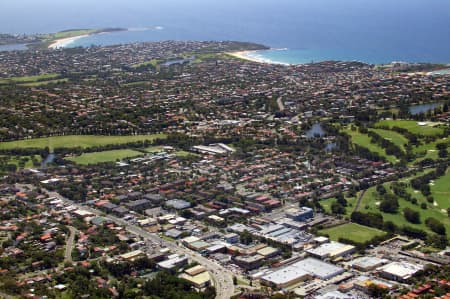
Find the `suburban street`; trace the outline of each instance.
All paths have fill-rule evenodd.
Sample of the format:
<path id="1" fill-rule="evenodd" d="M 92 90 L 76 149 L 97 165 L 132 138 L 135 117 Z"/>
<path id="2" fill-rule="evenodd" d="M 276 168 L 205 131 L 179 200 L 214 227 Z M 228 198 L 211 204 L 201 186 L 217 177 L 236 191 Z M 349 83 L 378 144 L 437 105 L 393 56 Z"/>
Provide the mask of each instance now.
<path id="1" fill-rule="evenodd" d="M 65 198 L 58 193 L 47 191 L 48 195 L 59 199 L 69 204 L 81 209 L 86 210 L 98 216 L 104 217 L 112 221 L 118 225 L 125 227 L 128 231 L 141 237 L 147 241 L 150 241 L 163 247 L 169 248 L 174 253 L 187 255 L 190 259 L 205 267 L 209 272 L 217 293 L 216 298 L 219 299 L 229 299 L 234 293 L 234 286 L 231 272 L 218 264 L 202 256 L 201 255 L 186 248 L 179 246 L 175 243 L 164 240 L 157 235 L 149 232 L 135 225 L 127 223 L 126 221 L 112 215 L 108 215 L 98 210 L 74 202 Z M 73 246 L 73 239 L 75 235 L 71 229 L 71 235 L 67 243 L 66 250 L 66 258 L 68 257 L 67 252 L 68 248 Z"/>
<path id="2" fill-rule="evenodd" d="M 77 231 L 74 227 L 70 226 L 68 226 L 69 230 L 70 230 L 70 234 L 67 240 L 66 244 L 65 253 L 65 257 L 64 261 L 67 262 L 72 262 L 72 252 L 74 245 L 74 240 L 77 233 Z"/>

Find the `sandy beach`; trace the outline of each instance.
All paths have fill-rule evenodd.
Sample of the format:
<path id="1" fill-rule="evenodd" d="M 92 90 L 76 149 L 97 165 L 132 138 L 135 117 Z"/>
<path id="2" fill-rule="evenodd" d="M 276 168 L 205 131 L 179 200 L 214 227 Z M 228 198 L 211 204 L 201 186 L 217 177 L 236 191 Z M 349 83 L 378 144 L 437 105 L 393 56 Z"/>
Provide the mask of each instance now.
<path id="1" fill-rule="evenodd" d="M 82 38 L 89 36 L 90 35 L 78 35 L 80 36 L 76 36 L 67 38 L 59 39 L 50 44 L 48 48 L 56 49 L 61 48 L 63 48 L 75 41 Z"/>
<path id="2" fill-rule="evenodd" d="M 258 59 L 257 57 L 253 57 L 248 54 L 254 53 L 257 51 L 239 51 L 237 52 L 232 52 L 226 53 L 234 57 L 245 60 L 261 63 L 267 63 L 269 62 L 262 60 L 264 59 Z"/>
<path id="3" fill-rule="evenodd" d="M 261 63 L 273 64 L 290 65 L 287 63 L 279 62 L 264 58 L 260 55 L 255 53 L 259 52 L 257 51 L 240 51 L 236 52 L 229 52 L 228 54 L 237 58 L 254 62 Z"/>

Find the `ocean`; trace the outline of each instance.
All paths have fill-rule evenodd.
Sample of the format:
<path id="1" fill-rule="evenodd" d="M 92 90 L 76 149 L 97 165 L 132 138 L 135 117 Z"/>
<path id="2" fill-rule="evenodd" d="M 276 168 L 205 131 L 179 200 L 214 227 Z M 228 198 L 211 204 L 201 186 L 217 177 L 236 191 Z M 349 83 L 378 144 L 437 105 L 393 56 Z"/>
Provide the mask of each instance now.
<path id="1" fill-rule="evenodd" d="M 95 28 L 116 27 L 129 28 L 129 31 L 95 35 L 77 40 L 68 46 L 108 45 L 134 42 L 168 40 L 226 40 L 249 41 L 264 44 L 274 49 L 250 54 L 267 61 L 293 64 L 327 60 L 354 60 L 372 63 L 388 63 L 394 61 L 450 63 L 450 0 L 257 0 L 130 0 L 126 1 L 114 0 L 67 0 L 63 1 L 49 0 L 2 0 L 0 4 L 0 33 L 44 33 L 76 28 Z"/>

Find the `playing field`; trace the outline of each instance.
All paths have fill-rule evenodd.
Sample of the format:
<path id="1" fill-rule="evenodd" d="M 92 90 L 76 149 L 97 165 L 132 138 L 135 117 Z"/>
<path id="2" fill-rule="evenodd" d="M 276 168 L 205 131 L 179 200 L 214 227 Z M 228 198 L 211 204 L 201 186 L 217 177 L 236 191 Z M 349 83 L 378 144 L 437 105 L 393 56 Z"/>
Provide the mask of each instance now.
<path id="1" fill-rule="evenodd" d="M 144 135 L 122 136 L 106 136 L 84 135 L 74 135 L 40 138 L 0 143 L 0 149 L 32 148 L 42 148 L 49 147 L 51 150 L 55 148 L 69 148 L 78 147 L 85 148 L 97 146 L 103 146 L 111 144 L 121 144 L 147 140 L 151 141 L 157 138 L 164 138 L 167 136 L 163 134 L 154 134 L 152 135 Z"/>
<path id="2" fill-rule="evenodd" d="M 90 153 L 86 153 L 79 156 L 71 157 L 66 159 L 81 165 L 95 164 L 107 162 L 113 162 L 115 161 L 138 156 L 143 155 L 142 153 L 134 150 L 124 149 L 126 150 L 115 150 L 98 152 Z"/>
<path id="3" fill-rule="evenodd" d="M 338 238 L 343 238 L 351 240 L 359 243 L 363 243 L 370 240 L 376 236 L 382 236 L 386 234 L 386 233 L 380 230 L 368 227 L 353 223 L 349 223 L 347 224 L 341 225 L 319 231 L 321 233 L 329 235 L 330 239 L 336 241 L 340 239 Z"/>

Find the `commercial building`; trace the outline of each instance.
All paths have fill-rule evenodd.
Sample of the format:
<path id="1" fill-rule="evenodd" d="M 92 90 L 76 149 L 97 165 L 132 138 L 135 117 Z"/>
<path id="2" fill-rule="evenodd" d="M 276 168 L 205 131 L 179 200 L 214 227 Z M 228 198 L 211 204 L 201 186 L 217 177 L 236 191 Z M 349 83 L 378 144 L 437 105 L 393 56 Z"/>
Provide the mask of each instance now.
<path id="1" fill-rule="evenodd" d="M 169 257 L 169 259 L 158 263 L 157 265 L 160 269 L 167 270 L 171 270 L 177 267 L 179 267 L 187 264 L 188 262 L 188 257 L 184 255 L 176 255 Z"/>
<path id="2" fill-rule="evenodd" d="M 178 210 L 181 210 L 189 208 L 191 205 L 188 201 L 177 199 L 172 199 L 174 200 L 170 200 L 166 201 L 165 205 L 168 207 Z"/>
<path id="3" fill-rule="evenodd" d="M 343 244 L 338 242 L 332 241 L 329 243 L 325 243 L 315 248 L 310 249 L 306 250 L 307 253 L 313 256 L 321 259 L 341 257 L 352 253 L 355 252 L 355 246 Z"/>
<path id="4" fill-rule="evenodd" d="M 203 154 L 222 155 L 226 155 L 234 152 L 236 150 L 222 143 L 218 143 L 216 144 L 211 144 L 208 146 L 202 146 L 204 145 L 197 146 L 193 146 L 192 150 Z"/>
<path id="5" fill-rule="evenodd" d="M 402 282 L 406 282 L 419 271 L 423 270 L 423 266 L 419 264 L 412 264 L 404 261 L 402 262 L 393 262 L 379 268 L 378 269 L 382 277 L 392 280 Z"/>
<path id="6" fill-rule="evenodd" d="M 229 233 L 224 236 L 224 240 L 228 243 L 230 244 L 234 244 L 239 242 L 239 235 L 235 233 Z"/>
<path id="7" fill-rule="evenodd" d="M 296 221 L 304 221 L 306 220 L 314 217 L 314 214 L 313 209 L 312 209 L 308 207 L 303 207 L 299 208 L 293 208 L 289 209 L 286 211 L 286 215 L 287 217 Z"/>
<path id="8" fill-rule="evenodd" d="M 280 253 L 280 251 L 279 249 L 268 246 L 268 247 L 263 248 L 257 251 L 257 254 L 264 256 L 267 260 L 267 258 L 272 258 L 276 256 Z"/>
<path id="9" fill-rule="evenodd" d="M 340 274 L 344 273 L 344 269 L 334 265 L 312 258 L 307 258 L 288 266 L 261 277 L 261 281 L 268 285 L 283 288 L 314 277 L 324 280 L 330 279 Z"/>
<path id="10" fill-rule="evenodd" d="M 239 256 L 234 259 L 234 263 L 242 268 L 246 269 L 247 270 L 253 270 L 258 268 L 262 265 L 265 258 L 264 256 L 257 254 L 255 255 L 243 256 Z"/>
<path id="11" fill-rule="evenodd" d="M 135 251 L 130 252 L 120 255 L 119 258 L 126 261 L 133 261 L 138 258 L 140 258 L 146 256 L 146 255 L 143 251 L 139 250 L 135 250 Z"/>
<path id="12" fill-rule="evenodd" d="M 189 275 L 188 273 L 184 273 L 179 277 L 186 280 L 192 284 L 195 288 L 200 290 L 210 285 L 211 279 L 209 272 L 205 271 L 203 271 L 199 273 L 194 275 Z"/>
<path id="13" fill-rule="evenodd" d="M 356 259 L 349 263 L 354 269 L 365 272 L 371 271 L 379 267 L 380 267 L 388 262 L 388 260 L 375 257 L 365 256 L 366 257 L 361 257 Z"/>

